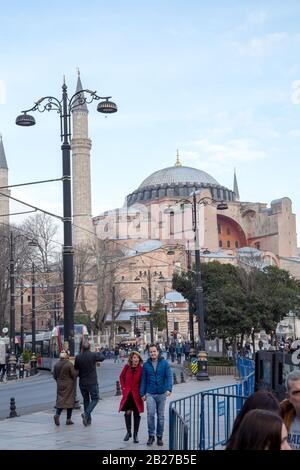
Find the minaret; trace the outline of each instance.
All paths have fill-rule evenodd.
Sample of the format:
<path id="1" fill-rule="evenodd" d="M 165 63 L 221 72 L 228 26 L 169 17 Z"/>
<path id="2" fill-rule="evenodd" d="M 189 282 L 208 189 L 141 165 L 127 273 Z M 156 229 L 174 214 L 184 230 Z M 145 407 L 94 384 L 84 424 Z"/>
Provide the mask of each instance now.
<path id="1" fill-rule="evenodd" d="M 2 135 L 0 133 L 0 188 L 8 185 L 8 168 L 4 148 L 2 139 Z M 2 224 L 9 225 L 9 197 L 3 196 L 5 195 L 0 194 L 0 227 Z M 10 191 L 7 189 L 0 189 L 0 193 L 10 195 Z"/>
<path id="2" fill-rule="evenodd" d="M 78 102 L 78 106 L 73 111 L 73 137 L 71 142 L 72 154 L 72 176 L 73 198 L 73 242 L 74 246 L 82 244 L 88 244 L 94 240 L 93 232 L 94 232 L 92 220 L 91 199 L 91 180 L 90 159 L 91 141 L 88 136 L 88 111 L 86 103 L 80 104 Z M 78 71 L 78 76 L 76 92 L 83 90 L 79 70 Z M 79 97 L 84 96 L 82 93 Z"/>
<path id="3" fill-rule="evenodd" d="M 238 186 L 236 174 L 236 170 L 234 167 L 234 175 L 233 190 L 235 194 L 237 202 L 238 200 L 239 202 L 240 198 Z"/>

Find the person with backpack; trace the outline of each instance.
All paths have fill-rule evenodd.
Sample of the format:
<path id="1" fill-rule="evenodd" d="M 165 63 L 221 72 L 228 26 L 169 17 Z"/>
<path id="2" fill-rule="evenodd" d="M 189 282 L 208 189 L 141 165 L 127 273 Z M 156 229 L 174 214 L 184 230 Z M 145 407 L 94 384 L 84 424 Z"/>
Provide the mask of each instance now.
<path id="1" fill-rule="evenodd" d="M 103 354 L 99 352 L 90 352 L 90 342 L 84 342 L 82 346 L 82 352 L 75 357 L 75 365 L 74 363 L 75 370 L 78 370 L 79 380 L 79 387 L 83 398 L 84 408 L 84 412 L 82 415 L 82 421 L 84 426 L 87 426 L 91 424 L 91 414 L 99 400 L 99 391 L 96 368 L 96 362 L 102 362 L 105 358 Z"/>

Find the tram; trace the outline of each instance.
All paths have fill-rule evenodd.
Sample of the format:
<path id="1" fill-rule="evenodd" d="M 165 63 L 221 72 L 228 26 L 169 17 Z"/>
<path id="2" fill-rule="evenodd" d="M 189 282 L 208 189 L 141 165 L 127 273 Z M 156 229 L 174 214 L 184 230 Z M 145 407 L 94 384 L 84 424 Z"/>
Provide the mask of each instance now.
<path id="1" fill-rule="evenodd" d="M 57 361 L 60 353 L 64 347 L 64 325 L 60 325 L 53 328 L 52 331 L 47 331 L 36 334 L 36 348 L 37 364 L 38 368 L 43 369 L 52 370 L 54 365 Z M 76 324 L 74 327 L 74 354 L 75 356 L 80 353 L 81 344 L 89 338 L 87 327 L 82 324 Z M 24 351 L 32 351 L 32 336 L 27 334 L 24 340 Z"/>

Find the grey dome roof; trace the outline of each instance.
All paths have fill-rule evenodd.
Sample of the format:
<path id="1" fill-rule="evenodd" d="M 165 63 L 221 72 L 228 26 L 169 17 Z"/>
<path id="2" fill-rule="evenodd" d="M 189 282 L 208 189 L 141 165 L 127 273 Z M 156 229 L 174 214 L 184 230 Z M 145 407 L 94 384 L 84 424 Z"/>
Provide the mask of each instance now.
<path id="1" fill-rule="evenodd" d="M 164 184 L 171 185 L 171 184 L 186 183 L 208 184 L 220 186 L 218 182 L 209 174 L 201 170 L 189 167 L 183 166 L 172 166 L 157 171 L 153 173 L 144 180 L 141 184 L 138 189 L 140 189 L 151 186 L 155 186 Z"/>
<path id="2" fill-rule="evenodd" d="M 201 170 L 185 166 L 177 165 L 177 161 L 175 166 L 168 167 L 153 173 L 144 180 L 137 189 L 126 197 L 125 204 L 127 207 L 132 206 L 137 203 L 144 203 L 165 198 L 185 198 L 189 197 L 192 191 L 207 188 L 210 190 L 212 198 L 218 201 L 235 201 L 235 193 L 229 189 L 221 185 L 209 174 Z"/>

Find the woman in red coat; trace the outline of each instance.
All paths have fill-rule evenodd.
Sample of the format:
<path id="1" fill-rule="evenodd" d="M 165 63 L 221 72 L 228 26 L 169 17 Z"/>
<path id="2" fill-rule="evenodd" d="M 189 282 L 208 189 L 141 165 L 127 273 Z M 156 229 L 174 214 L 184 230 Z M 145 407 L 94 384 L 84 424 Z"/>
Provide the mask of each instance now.
<path id="1" fill-rule="evenodd" d="M 140 396 L 140 386 L 143 360 L 138 352 L 132 351 L 129 355 L 128 362 L 124 367 L 120 375 L 120 383 L 122 391 L 122 399 L 120 404 L 119 411 L 125 411 L 125 420 L 127 432 L 124 438 L 124 441 L 128 441 L 132 436 L 131 429 L 131 417 L 132 411 L 134 418 L 134 426 L 133 439 L 134 443 L 138 443 L 138 433 L 141 416 L 140 415 L 144 410 L 144 403 Z"/>

